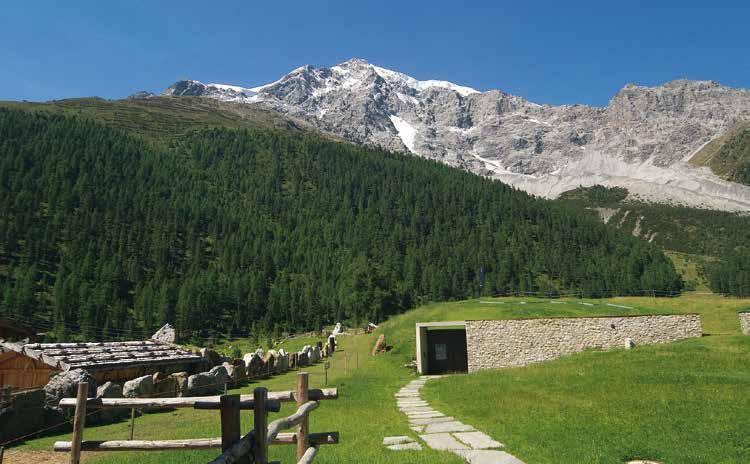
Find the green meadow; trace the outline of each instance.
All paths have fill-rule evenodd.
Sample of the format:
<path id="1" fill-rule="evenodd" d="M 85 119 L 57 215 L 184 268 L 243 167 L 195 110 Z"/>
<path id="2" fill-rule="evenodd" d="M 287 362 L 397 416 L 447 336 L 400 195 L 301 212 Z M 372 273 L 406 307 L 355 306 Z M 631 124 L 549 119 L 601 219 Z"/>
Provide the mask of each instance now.
<path id="1" fill-rule="evenodd" d="M 618 298 L 602 300 L 551 300 L 516 298 L 486 299 L 428 305 L 392 318 L 371 335 L 344 335 L 331 362 L 327 385 L 339 388 L 339 400 L 323 402 L 311 415 L 312 432 L 340 431 L 341 444 L 324 446 L 315 461 L 322 463 L 463 463 L 453 455 L 430 450 L 393 452 L 380 445 L 384 436 L 413 434 L 392 395 L 416 375 L 403 365 L 411 360 L 414 352 L 415 322 L 528 317 L 686 313 L 701 313 L 705 337 L 667 345 L 639 346 L 632 350 L 590 351 L 527 367 L 450 376 L 427 383 L 423 396 L 433 407 L 485 432 L 505 444 L 508 451 L 528 463 L 621 463 L 628 459 L 653 459 L 670 463 L 750 463 L 750 349 L 750 337 L 740 336 L 737 311 L 750 308 L 750 300 L 690 294 L 677 298 Z M 163 439 L 217 437 L 220 433 L 218 411 L 179 410 L 147 414 L 136 419 L 135 439 Z M 137 463 L 203 463 L 218 455 L 218 451 L 85 453 L 86 462 Z M 55 440 L 70 440 L 68 433 L 33 439 L 5 453 L 10 464 L 14 457 L 51 449 Z M 86 428 L 86 440 L 126 439 L 129 435 L 129 421 Z M 296 372 L 289 372 L 236 389 L 231 393 L 249 393 L 259 385 L 275 391 L 294 389 Z M 285 463 L 294 462 L 294 446 L 272 447 L 271 458 Z M 369 353 L 379 332 L 384 334 L 391 351 L 374 357 Z M 308 367 L 311 387 L 324 387 L 323 364 Z M 242 415 L 244 431 L 251 428 L 252 412 Z M 281 414 L 288 415 L 295 409 L 293 404 L 284 404 Z"/>

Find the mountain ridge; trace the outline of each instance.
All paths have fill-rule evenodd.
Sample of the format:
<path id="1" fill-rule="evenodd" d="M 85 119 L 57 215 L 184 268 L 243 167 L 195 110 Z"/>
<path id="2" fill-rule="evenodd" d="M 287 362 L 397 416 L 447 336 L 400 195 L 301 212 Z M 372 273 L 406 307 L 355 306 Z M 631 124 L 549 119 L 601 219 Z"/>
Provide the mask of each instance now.
<path id="1" fill-rule="evenodd" d="M 607 107 L 539 104 L 499 90 L 480 91 L 445 81 L 431 80 L 420 81 L 402 73 L 379 67 L 358 58 L 329 67 L 302 66 L 271 83 L 255 87 L 242 87 L 223 84 L 207 84 L 191 80 L 178 81 L 163 92 L 165 96 L 179 97 L 194 96 L 267 107 L 307 122 L 319 130 L 356 143 L 416 154 L 501 180 L 536 195 L 551 198 L 579 186 L 604 185 L 626 187 L 636 199 L 697 207 L 734 211 L 750 211 L 750 188 L 720 178 L 708 169 L 692 166 L 686 161 L 703 146 L 741 121 L 750 120 L 750 90 L 730 88 L 713 81 L 672 80 L 656 88 L 627 84 L 613 96 Z"/>

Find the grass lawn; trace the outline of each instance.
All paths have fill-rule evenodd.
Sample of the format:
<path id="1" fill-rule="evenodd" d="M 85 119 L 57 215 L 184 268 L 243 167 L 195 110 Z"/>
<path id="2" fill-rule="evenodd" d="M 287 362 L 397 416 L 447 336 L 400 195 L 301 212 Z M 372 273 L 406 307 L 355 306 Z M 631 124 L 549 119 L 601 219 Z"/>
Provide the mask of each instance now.
<path id="1" fill-rule="evenodd" d="M 626 298 L 611 300 L 619 304 L 648 304 L 658 311 L 701 312 L 705 332 L 712 335 L 668 345 L 641 346 L 631 351 L 585 352 L 547 363 L 526 367 L 447 377 L 427 384 L 423 395 L 431 405 L 449 415 L 455 415 L 506 444 L 509 451 L 528 463 L 622 463 L 629 459 L 652 459 L 668 463 L 750 463 L 750 337 L 739 336 L 738 309 L 750 307 L 750 301 L 701 296 L 686 296 L 675 299 Z M 455 401 L 467 397 L 466 392 L 471 392 L 470 401 Z"/>
<path id="2" fill-rule="evenodd" d="M 341 444 L 324 446 L 316 458 L 315 463 L 435 463 L 456 464 L 464 462 L 451 454 L 429 450 L 418 452 L 395 452 L 387 450 L 381 444 L 384 436 L 411 434 L 404 416 L 397 410 L 393 394 L 415 376 L 388 356 L 371 357 L 369 353 L 376 335 L 339 336 L 340 346 L 334 357 L 330 358 L 329 385 L 339 387 L 339 399 L 325 402 L 311 414 L 311 432 L 339 431 Z M 215 437 L 220 435 L 218 411 L 197 411 L 190 409 L 180 409 L 175 411 L 147 414 L 136 419 L 135 439 L 165 439 Z M 87 463 L 148 464 L 178 463 L 183 464 L 204 463 L 220 454 L 220 450 L 213 451 L 92 453 L 83 452 Z M 129 435 L 128 421 L 85 429 L 85 440 L 127 439 Z M 256 386 L 263 386 L 273 391 L 295 389 L 296 373 L 291 372 L 231 391 L 231 393 L 251 393 Z M 49 451 L 56 440 L 70 440 L 70 433 L 28 441 L 19 450 L 32 450 Z M 295 446 L 271 447 L 270 458 L 285 463 L 294 462 Z M 323 364 L 319 363 L 306 369 L 310 374 L 310 388 L 324 388 Z M 284 403 L 281 414 L 271 414 L 269 420 L 292 413 L 296 408 L 292 403 Z M 242 413 L 243 431 L 252 429 L 252 412 Z M 6 453 L 6 463 L 13 464 L 13 449 Z"/>
<path id="3" fill-rule="evenodd" d="M 671 463 L 750 463 L 750 337 L 740 337 L 737 310 L 750 307 L 750 300 L 729 299 L 716 296 L 688 295 L 678 298 L 621 298 L 602 300 L 546 300 L 526 298 L 486 299 L 428 305 L 390 319 L 373 335 L 340 336 L 340 351 L 330 360 L 329 385 L 339 387 L 340 399 L 324 402 L 311 416 L 311 431 L 340 431 L 342 444 L 322 448 L 316 463 L 460 463 L 456 456 L 426 449 L 419 452 L 390 452 L 381 445 L 384 435 L 414 435 L 396 407 L 393 394 L 415 376 L 402 366 L 414 356 L 415 322 L 470 319 L 698 312 L 702 317 L 705 337 L 668 345 L 640 346 L 631 351 L 587 352 L 528 367 L 452 376 L 428 383 L 424 395 L 434 407 L 493 436 L 526 463 L 621 463 L 627 458 L 649 458 Z M 135 438 L 158 439 L 219 436 L 219 412 L 184 410 L 143 415 L 136 420 Z M 86 454 L 87 462 L 136 463 L 205 463 L 219 451 Z M 128 421 L 86 429 L 86 439 L 127 439 Z M 234 391 L 248 393 L 259 384 L 276 391 L 294 389 L 295 373 L 287 373 Z M 50 450 L 55 440 L 69 440 L 69 434 L 34 439 L 6 453 L 6 462 L 11 464 L 16 450 Z M 368 354 L 378 333 L 384 333 L 392 351 L 374 358 Z M 294 462 L 294 446 L 271 448 L 271 458 L 285 463 Z M 322 364 L 309 368 L 312 388 L 323 386 Z M 251 413 L 243 413 L 243 430 L 251 428 Z M 295 406 L 286 404 L 281 413 L 288 416 Z M 312 340 L 297 340 L 304 345 Z"/>

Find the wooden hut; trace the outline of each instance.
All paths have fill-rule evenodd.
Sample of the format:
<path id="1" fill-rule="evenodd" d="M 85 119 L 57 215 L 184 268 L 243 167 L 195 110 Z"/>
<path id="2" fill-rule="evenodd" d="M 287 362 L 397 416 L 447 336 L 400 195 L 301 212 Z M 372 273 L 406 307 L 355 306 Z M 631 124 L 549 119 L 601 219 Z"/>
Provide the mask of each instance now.
<path id="1" fill-rule="evenodd" d="M 0 341 L 0 386 L 9 385 L 20 388 L 32 388 L 43 387 L 52 375 L 58 372 L 73 369 L 84 369 L 100 383 L 108 381 L 123 382 L 140 376 L 152 374 L 156 372 L 171 373 L 183 371 L 191 372 L 194 366 L 202 361 L 200 356 L 170 344 L 154 340 L 138 341 L 82 343 L 37 343 L 23 344 Z"/>

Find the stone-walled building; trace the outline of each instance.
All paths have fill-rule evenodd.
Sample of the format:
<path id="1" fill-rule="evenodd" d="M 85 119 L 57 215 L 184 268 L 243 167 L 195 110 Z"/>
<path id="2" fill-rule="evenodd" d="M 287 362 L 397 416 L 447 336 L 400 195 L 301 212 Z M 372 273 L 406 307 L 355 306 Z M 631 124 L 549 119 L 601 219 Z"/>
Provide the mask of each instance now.
<path id="1" fill-rule="evenodd" d="M 416 349 L 418 371 L 423 374 L 436 374 L 448 372 L 471 372 L 479 370 L 523 366 L 534 363 L 551 360 L 588 349 L 606 350 L 616 348 L 627 348 L 640 345 L 672 342 L 702 335 L 700 315 L 695 314 L 659 315 L 604 317 L 545 318 L 500 320 L 476 320 L 424 323 L 418 323 L 416 329 L 417 344 Z"/>

